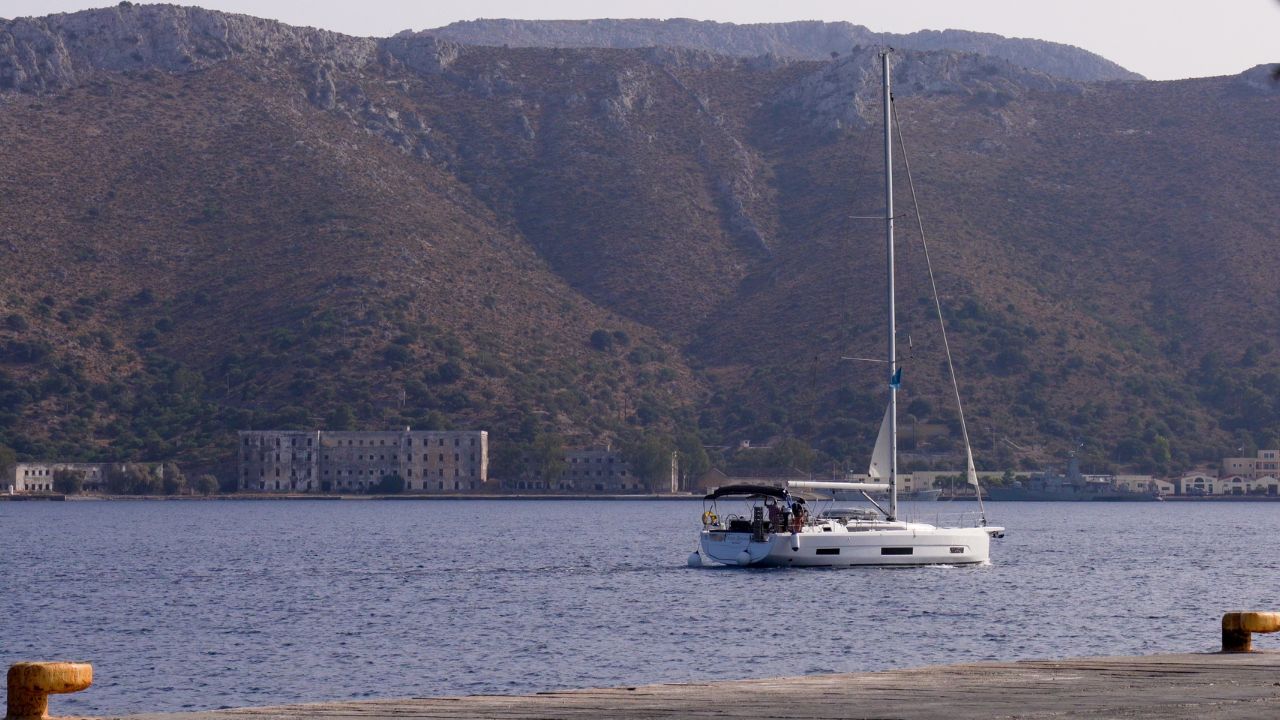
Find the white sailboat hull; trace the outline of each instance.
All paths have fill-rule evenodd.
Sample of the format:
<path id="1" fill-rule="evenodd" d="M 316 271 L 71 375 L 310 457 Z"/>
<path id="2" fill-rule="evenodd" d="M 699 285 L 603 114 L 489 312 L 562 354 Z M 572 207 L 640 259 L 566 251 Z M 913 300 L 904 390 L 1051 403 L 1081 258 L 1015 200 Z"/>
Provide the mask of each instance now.
<path id="1" fill-rule="evenodd" d="M 701 532 L 701 551 L 712 561 L 726 565 L 771 567 L 827 567 L 953 565 L 986 563 L 989 559 L 990 538 L 1003 530 L 995 527 L 961 528 L 938 528 L 924 523 L 853 523 L 847 528 L 837 522 L 805 527 L 799 534 L 790 532 L 767 534 L 758 542 L 750 532 L 730 532 L 712 529 Z"/>

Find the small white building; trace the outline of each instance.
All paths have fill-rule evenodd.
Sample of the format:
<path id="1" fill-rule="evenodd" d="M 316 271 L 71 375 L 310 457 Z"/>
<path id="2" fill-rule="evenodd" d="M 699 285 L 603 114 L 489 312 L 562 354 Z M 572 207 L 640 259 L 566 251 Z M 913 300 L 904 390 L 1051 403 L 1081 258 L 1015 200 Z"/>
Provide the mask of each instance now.
<path id="1" fill-rule="evenodd" d="M 1217 476 L 1201 472 L 1193 472 L 1185 474 L 1175 481 L 1180 495 L 1215 495 L 1221 486 Z"/>
<path id="2" fill-rule="evenodd" d="M 1117 489 L 1132 493 L 1145 494 L 1173 494 L 1173 483 L 1158 481 L 1151 475 L 1125 474 L 1109 476 Z"/>

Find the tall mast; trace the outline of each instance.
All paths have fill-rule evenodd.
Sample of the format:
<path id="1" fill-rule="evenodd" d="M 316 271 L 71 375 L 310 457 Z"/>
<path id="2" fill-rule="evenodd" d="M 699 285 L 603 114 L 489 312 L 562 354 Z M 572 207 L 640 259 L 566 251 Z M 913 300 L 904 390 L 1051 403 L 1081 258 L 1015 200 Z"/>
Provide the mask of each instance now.
<path id="1" fill-rule="evenodd" d="M 898 477 L 896 401 L 897 383 L 896 332 L 894 270 L 894 222 L 892 152 L 891 91 L 889 49 L 881 53 L 883 80 L 886 218 L 888 337 L 888 358 L 890 377 L 889 418 L 890 444 L 890 457 L 889 480 L 890 491 L 889 520 L 896 519 L 898 499 L 897 481 Z"/>

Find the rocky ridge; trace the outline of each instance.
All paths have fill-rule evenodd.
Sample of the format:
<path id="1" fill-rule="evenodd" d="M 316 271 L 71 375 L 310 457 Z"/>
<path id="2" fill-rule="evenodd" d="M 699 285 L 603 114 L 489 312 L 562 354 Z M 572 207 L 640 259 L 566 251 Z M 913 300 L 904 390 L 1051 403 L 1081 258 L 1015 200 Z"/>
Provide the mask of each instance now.
<path id="1" fill-rule="evenodd" d="M 95 70 L 122 72 L 153 68 L 171 72 L 184 72 L 202 69 L 236 56 L 251 54 L 270 60 L 312 55 L 345 65 L 358 66 L 367 63 L 377 49 L 377 42 L 310 28 L 295 28 L 275 21 L 173 5 L 133 5 L 124 3 L 115 7 L 35 18 L 18 18 L 0 24 L 0 90 L 39 92 L 63 90 L 74 87 Z"/>
<path id="2" fill-rule="evenodd" d="M 878 33 L 853 23 L 808 21 L 758 24 L 738 24 L 677 18 L 666 20 L 640 19 L 538 20 L 485 19 L 456 22 L 440 28 L 421 31 L 421 35 L 433 35 L 466 44 L 519 47 L 599 47 L 628 48 L 658 46 L 688 47 L 731 56 L 775 55 L 783 58 L 825 60 L 833 53 L 843 54 L 858 46 L 888 46 L 908 50 L 945 50 L 993 56 L 1056 77 L 1080 81 L 1139 80 L 1143 77 L 1097 55 L 1070 45 L 960 30 L 922 31 L 906 34 Z"/>
<path id="3" fill-rule="evenodd" d="M 975 107 L 993 112 L 1035 92 L 1081 93 L 1081 84 L 1020 67 L 1002 59 L 967 53 L 935 51 L 931 52 L 899 53 L 894 59 L 893 91 L 895 98 L 927 96 L 955 96 Z M 801 79 L 780 96 L 780 102 L 796 102 L 802 115 L 817 127 L 833 130 L 848 128 L 867 129 L 881 117 L 882 72 L 879 61 L 879 50 L 856 47 L 851 54 L 825 64 L 817 71 Z"/>

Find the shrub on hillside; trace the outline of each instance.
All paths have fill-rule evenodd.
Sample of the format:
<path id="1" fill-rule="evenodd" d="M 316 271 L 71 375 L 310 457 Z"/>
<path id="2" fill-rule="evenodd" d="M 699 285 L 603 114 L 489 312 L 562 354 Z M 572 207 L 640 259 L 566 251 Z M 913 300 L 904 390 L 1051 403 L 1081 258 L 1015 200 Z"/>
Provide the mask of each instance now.
<path id="1" fill-rule="evenodd" d="M 458 381 L 463 377 L 464 371 L 461 365 L 451 360 L 449 360 L 438 366 L 434 372 L 428 375 L 427 380 L 434 384 L 451 384 Z"/>
<path id="2" fill-rule="evenodd" d="M 39 363 L 49 355 L 51 347 L 48 343 L 41 341 L 26 342 L 26 341 L 11 340 L 0 346 L 0 362 L 7 362 L 21 364 Z"/>
<path id="3" fill-rule="evenodd" d="M 108 470 L 105 483 L 107 492 L 113 494 L 143 495 L 158 494 L 163 490 L 163 485 L 160 477 L 150 469 L 144 466 L 131 464 L 112 465 Z"/>
<path id="4" fill-rule="evenodd" d="M 77 494 L 82 491 L 84 479 L 83 473 L 68 469 L 59 469 L 54 472 L 52 480 L 53 487 L 56 492 L 63 494 Z"/>
<path id="5" fill-rule="evenodd" d="M 601 329 L 597 329 L 590 335 L 590 343 L 592 347 L 598 351 L 604 352 L 612 349 L 614 342 L 614 337 L 609 331 Z"/>
<path id="6" fill-rule="evenodd" d="M 180 469 L 175 463 L 165 463 L 163 469 L 162 490 L 167 495 L 173 495 L 181 493 L 187 486 L 187 482 L 185 476 Z"/>
<path id="7" fill-rule="evenodd" d="M 405 346 L 392 344 L 383 351 L 383 360 L 390 366 L 394 368 L 398 368 L 408 364 L 413 360 L 413 352 Z"/>
<path id="8" fill-rule="evenodd" d="M 14 313 L 8 315 L 6 318 L 6 326 L 11 330 L 20 332 L 28 329 L 29 324 L 24 316 Z"/>
<path id="9" fill-rule="evenodd" d="M 206 474 L 199 477 L 195 482 L 193 489 L 200 494 L 206 496 L 219 492 L 220 488 L 219 482 L 215 476 Z"/>

